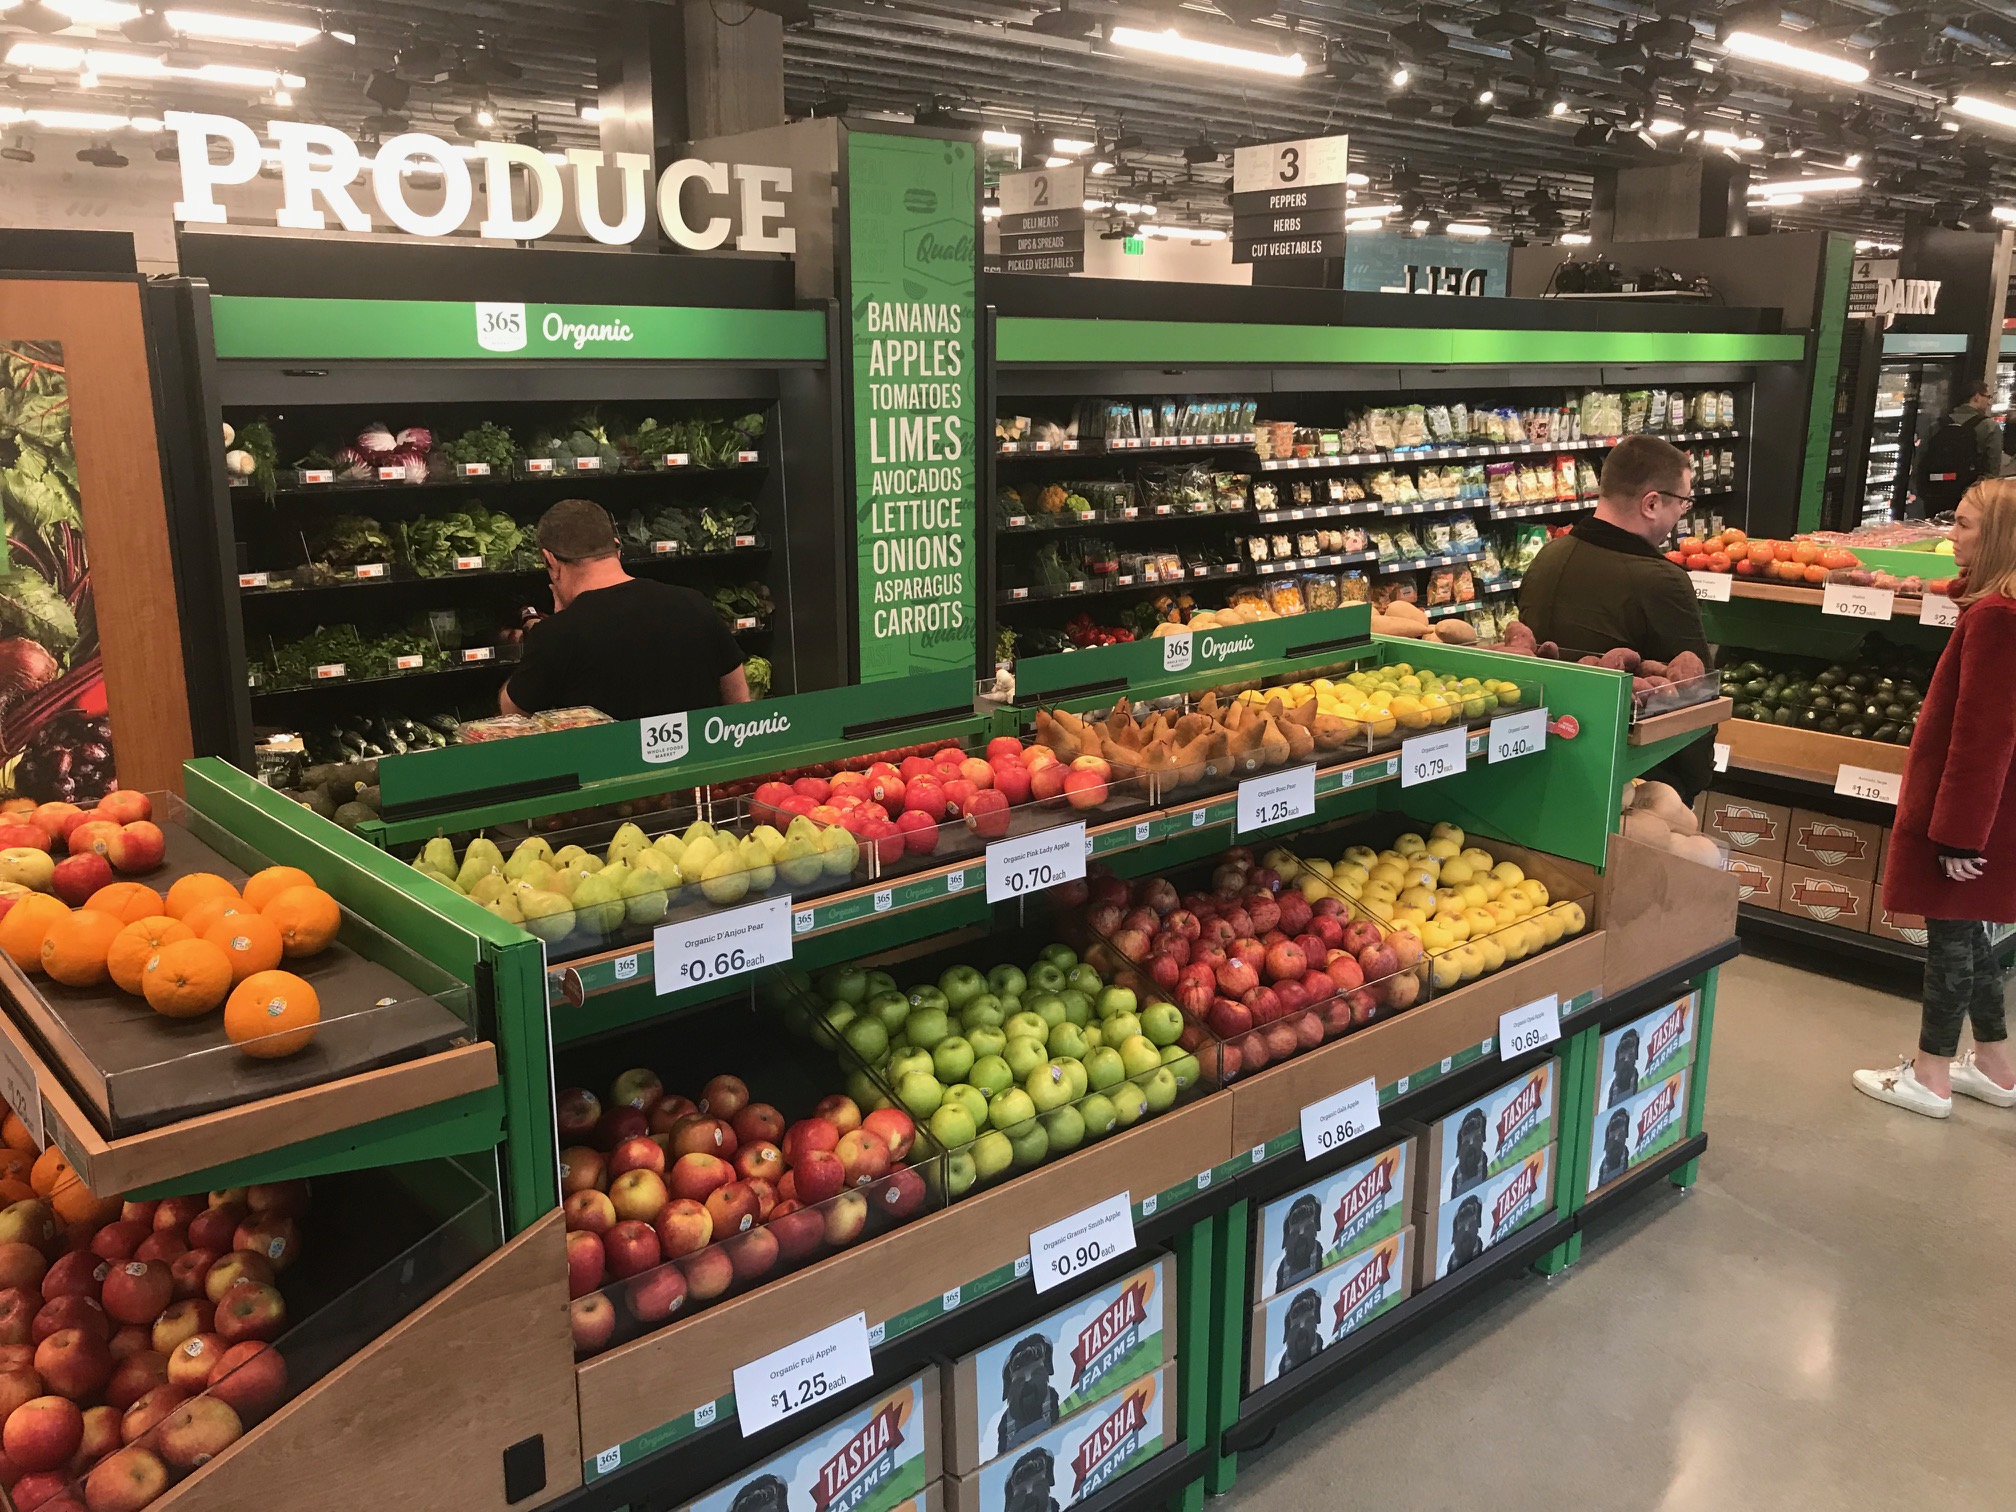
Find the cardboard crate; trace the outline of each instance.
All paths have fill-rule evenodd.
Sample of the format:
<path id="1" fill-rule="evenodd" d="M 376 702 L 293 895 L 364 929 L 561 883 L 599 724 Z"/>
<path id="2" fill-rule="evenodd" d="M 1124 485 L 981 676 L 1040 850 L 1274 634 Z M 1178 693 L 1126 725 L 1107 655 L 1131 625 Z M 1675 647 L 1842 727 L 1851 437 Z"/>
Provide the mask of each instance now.
<path id="1" fill-rule="evenodd" d="M 1588 1191 L 1592 1196 L 1625 1177 L 1629 1172 L 1664 1150 L 1678 1143 L 1685 1135 L 1687 1116 L 1687 1088 L 1691 1071 L 1684 1068 L 1663 1082 L 1646 1087 L 1629 1099 L 1598 1115 L 1591 1133 Z"/>
<path id="2" fill-rule="evenodd" d="M 1613 834 L 1610 838 L 1599 903 L 1605 941 L 1602 991 L 1612 997 L 1735 936 L 1738 884 L 1731 874 L 1673 854 L 1670 850 Z"/>
<path id="3" fill-rule="evenodd" d="M 1868 821 L 1845 818 L 1833 814 L 1800 808 L 1794 810 L 1785 855 L 1786 864 L 1863 880 L 1875 879 L 1884 826 Z"/>
<path id="4" fill-rule="evenodd" d="M 1482 1256 L 1487 1250 L 1555 1208 L 1554 1162 L 1557 1146 L 1550 1145 L 1455 1200 L 1416 1213 L 1420 1238 L 1417 1289 L 1428 1285 Z"/>
<path id="5" fill-rule="evenodd" d="M 1792 827 L 1792 810 L 1786 806 L 1745 797 L 1741 798 L 1711 791 L 1708 795 L 1703 832 L 1727 843 L 1734 853 L 1784 860 Z"/>
<path id="6" fill-rule="evenodd" d="M 1246 1390 L 1250 1392 L 1319 1357 L 1322 1349 L 1339 1341 L 1398 1304 L 1412 1293 L 1415 1268 L 1412 1248 L 1415 1232 L 1410 1224 L 1253 1309 Z"/>
<path id="7" fill-rule="evenodd" d="M 1754 907 L 1777 911 L 1781 908 L 1784 861 L 1732 852 L 1726 870 L 1738 883 L 1738 901 Z"/>
<path id="8" fill-rule="evenodd" d="M 1299 1284 L 1346 1258 L 1391 1236 L 1405 1225 L 1413 1204 L 1413 1173 L 1418 1148 L 1410 1136 L 1263 1206 L 1257 1216 L 1258 1237 L 1252 1295 L 1257 1303 Z"/>
<path id="9" fill-rule="evenodd" d="M 741 1472 L 689 1504 L 685 1512 L 728 1512 L 740 1502 L 744 1511 L 843 1506 L 854 1512 L 895 1512 L 922 1499 L 941 1474 L 938 1372 L 931 1368 L 841 1418 L 819 1428 L 775 1456 Z"/>
<path id="10" fill-rule="evenodd" d="M 1663 1081 L 1695 1062 L 1700 1001 L 1698 993 L 1690 992 L 1631 1022 L 1605 1031 L 1599 1042 L 1595 1107 L 1597 1113 L 1632 1099 L 1643 1089 Z"/>
<path id="11" fill-rule="evenodd" d="M 963 1475 L 1014 1449 L 1175 1358 L 1176 1330 L 1172 1307 L 1175 1261 L 1159 1255 L 1132 1272 L 954 1362 L 947 1372 L 945 1396 L 945 1457 L 948 1474 Z"/>
<path id="12" fill-rule="evenodd" d="M 1873 935 L 1900 940 L 1922 949 L 1927 946 L 1927 934 L 1925 917 L 1913 914 L 1894 914 L 1882 905 L 1879 898 L 1867 931 Z"/>
<path id="13" fill-rule="evenodd" d="M 1843 930 L 1866 932 L 1872 908 L 1877 903 L 1878 885 L 1873 879 L 1849 878 L 1787 862 L 1784 873 L 1781 912 L 1811 919 Z"/>
<path id="14" fill-rule="evenodd" d="M 949 1512 L 1058 1512 L 1088 1497 L 1113 1480 L 1142 1465 L 1174 1441 L 1178 1432 L 1176 1410 L 1177 1370 L 1172 1366 L 1140 1379 L 1036 1439 L 966 1475 L 946 1478 Z"/>
<path id="15" fill-rule="evenodd" d="M 1554 1142 L 1561 1063 L 1550 1058 L 1522 1075 L 1509 1080 L 1422 1127 L 1414 1207 L 1424 1210 L 1442 1205 L 1486 1184 L 1492 1178 L 1523 1163 L 1531 1154 Z"/>

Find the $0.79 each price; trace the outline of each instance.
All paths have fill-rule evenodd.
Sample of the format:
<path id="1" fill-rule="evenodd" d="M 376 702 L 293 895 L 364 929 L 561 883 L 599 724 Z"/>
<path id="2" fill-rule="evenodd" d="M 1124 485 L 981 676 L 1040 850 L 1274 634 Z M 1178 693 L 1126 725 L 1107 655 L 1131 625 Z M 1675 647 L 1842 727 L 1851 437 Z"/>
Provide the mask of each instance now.
<path id="1" fill-rule="evenodd" d="M 1465 770 L 1468 731 L 1462 725 L 1453 725 L 1448 728 L 1405 740 L 1401 749 L 1400 785 L 1404 788 L 1448 777 Z"/>

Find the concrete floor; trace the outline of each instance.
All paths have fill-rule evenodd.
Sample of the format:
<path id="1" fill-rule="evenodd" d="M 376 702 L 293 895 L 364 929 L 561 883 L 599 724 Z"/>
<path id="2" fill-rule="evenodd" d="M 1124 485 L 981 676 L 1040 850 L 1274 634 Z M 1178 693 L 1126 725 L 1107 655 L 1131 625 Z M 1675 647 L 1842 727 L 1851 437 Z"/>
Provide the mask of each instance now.
<path id="1" fill-rule="evenodd" d="M 1712 1144 L 1690 1194 L 1663 1188 L 1585 1237 L 1582 1262 L 1560 1278 L 1513 1280 L 1393 1359 L 1359 1390 L 1344 1388 L 1247 1457 L 1227 1502 L 1282 1512 L 1362 1508 L 1391 1512 L 1520 1512 L 1583 1507 L 1603 1512 L 1890 1508 L 1927 1512 L 2008 1506 L 2016 1325 L 2008 1299 L 2016 1244 L 2016 1114 L 1959 1098 L 1953 1119 L 1938 1123 L 1870 1102 L 1848 1085 L 1852 1068 L 1887 1064 L 1916 1043 L 1916 1000 L 1805 972 L 1783 961 L 1746 957 L 1724 968 L 1706 1118 Z"/>

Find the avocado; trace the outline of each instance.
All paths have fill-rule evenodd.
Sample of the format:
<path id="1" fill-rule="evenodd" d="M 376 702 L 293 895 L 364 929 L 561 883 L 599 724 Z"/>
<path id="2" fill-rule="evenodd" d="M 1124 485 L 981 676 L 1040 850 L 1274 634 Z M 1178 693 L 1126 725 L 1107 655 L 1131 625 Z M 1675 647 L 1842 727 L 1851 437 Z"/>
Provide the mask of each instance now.
<path id="1" fill-rule="evenodd" d="M 336 813 L 337 805 L 327 785 L 318 785 L 309 789 L 300 799 L 303 804 L 321 817 L 332 818 Z"/>
<path id="2" fill-rule="evenodd" d="M 360 824 L 377 820 L 379 816 L 376 811 L 361 803 L 353 801 L 339 806 L 331 816 L 337 824 L 347 830 L 354 830 Z"/>

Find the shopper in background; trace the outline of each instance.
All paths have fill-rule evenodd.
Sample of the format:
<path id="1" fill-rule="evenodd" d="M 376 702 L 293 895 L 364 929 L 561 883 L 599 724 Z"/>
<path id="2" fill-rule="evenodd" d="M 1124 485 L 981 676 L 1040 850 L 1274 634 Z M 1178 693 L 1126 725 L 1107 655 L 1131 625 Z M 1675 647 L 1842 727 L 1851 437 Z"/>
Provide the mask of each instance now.
<path id="1" fill-rule="evenodd" d="M 555 503 L 539 519 L 537 537 L 552 585 L 555 614 L 531 626 L 524 634 L 523 659 L 498 696 L 501 710 L 508 715 L 587 704 L 621 721 L 750 701 L 741 649 L 710 603 L 693 589 L 632 577 L 622 569 L 614 523 L 604 509 L 591 501 L 572 499 Z"/>
<path id="2" fill-rule="evenodd" d="M 1524 574 L 1518 613 L 1540 642 L 1554 641 L 1568 660 L 1625 646 L 1648 660 L 1666 662 L 1689 650 L 1709 666 L 1710 652 L 1693 589 L 1686 572 L 1663 556 L 1666 544 L 1682 514 L 1692 505 L 1691 472 L 1686 456 L 1663 438 L 1640 434 L 1627 437 L 1612 448 L 1602 471 L 1595 514 L 1545 545 Z M 1645 775 L 1670 783 L 1690 803 L 1712 778 L 1712 742 L 1703 736 Z"/>
<path id="3" fill-rule="evenodd" d="M 2016 704 L 2007 683 L 2016 659 L 2016 479 L 1978 482 L 1959 503 L 1952 541 L 1961 578 L 1953 594 L 1962 609 L 1923 701 L 1905 764 L 1897 815 L 1887 845 L 1882 902 L 1892 912 L 1924 915 L 1928 937 L 1918 1053 L 1891 1070 L 1855 1071 L 1853 1085 L 1871 1097 L 1935 1118 L 1950 1116 L 1954 1091 L 2003 1107 L 2016 1106 L 2016 1059 L 2008 1052 L 2003 975 L 1990 942 L 1989 922 L 2016 922 Z M 1962 1021 L 1971 1021 L 1975 1049 L 1957 1061 Z"/>
<path id="4" fill-rule="evenodd" d="M 1968 399 L 1954 408 L 1920 445 L 1914 475 L 1915 502 L 1910 506 L 1910 518 L 1925 518 L 1953 510 L 1977 479 L 1999 477 L 2003 471 L 2003 435 L 1992 419 L 1994 396 L 1992 385 L 1984 381 L 1973 383 Z"/>

